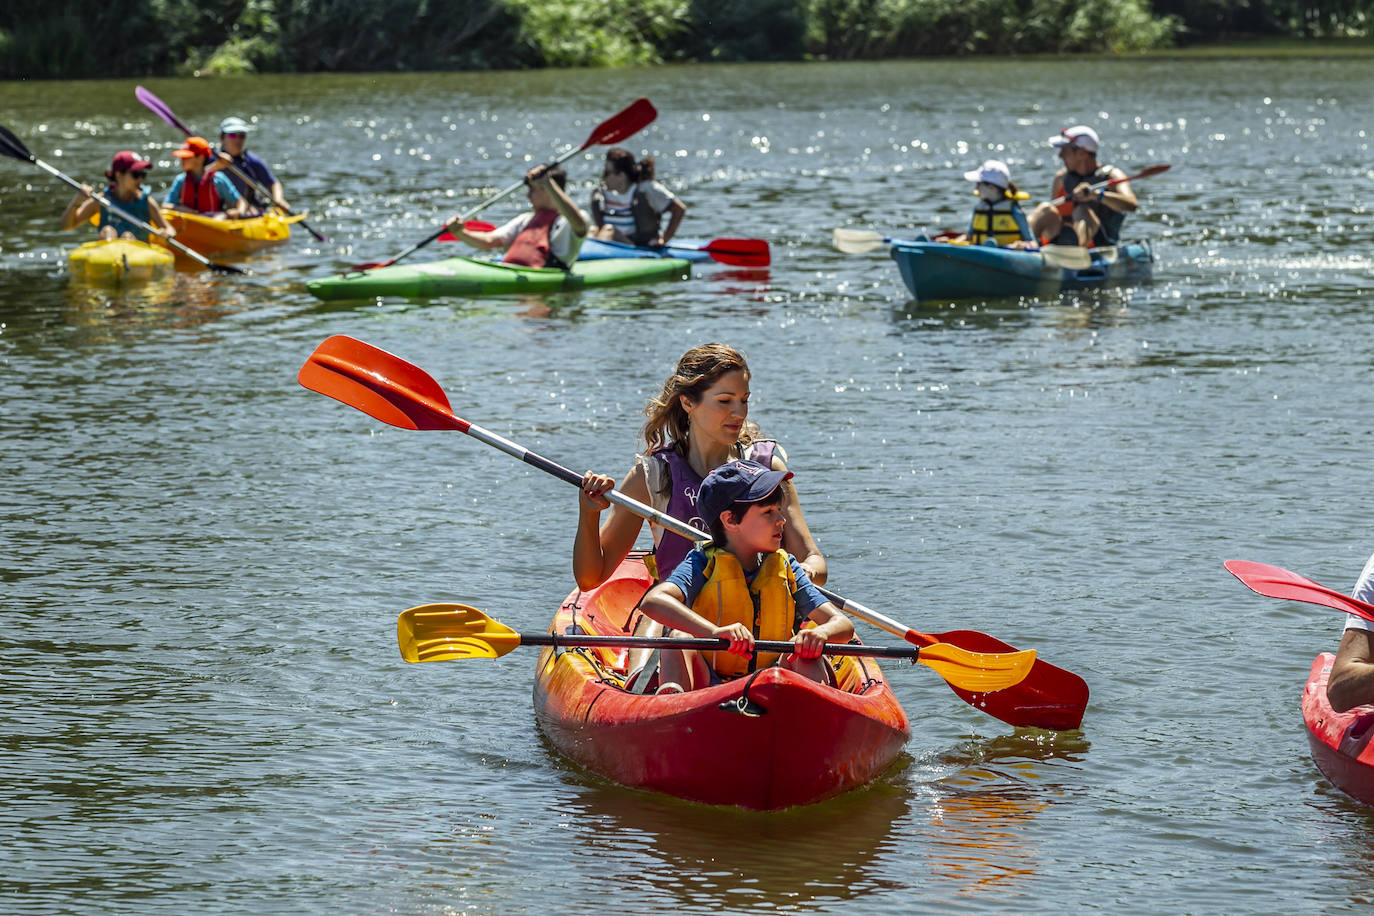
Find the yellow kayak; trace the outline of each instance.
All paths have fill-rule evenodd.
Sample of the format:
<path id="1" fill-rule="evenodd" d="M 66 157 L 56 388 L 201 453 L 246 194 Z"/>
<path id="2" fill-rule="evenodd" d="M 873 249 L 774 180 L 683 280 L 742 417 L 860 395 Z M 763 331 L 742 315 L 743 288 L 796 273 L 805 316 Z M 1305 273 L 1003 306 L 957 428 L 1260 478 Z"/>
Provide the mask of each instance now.
<path id="1" fill-rule="evenodd" d="M 305 218 L 306 213 L 294 213 L 288 216 L 274 210 L 260 216 L 243 219 L 220 219 L 163 208 L 163 217 L 177 232 L 176 241 L 203 255 L 222 253 L 251 253 L 268 246 L 284 243 L 291 237 L 290 226 Z"/>
<path id="2" fill-rule="evenodd" d="M 169 251 L 143 242 L 125 239 L 91 241 L 72 251 L 69 257 L 70 268 L 73 276 L 97 283 L 118 284 L 148 281 L 168 274 L 172 269 L 174 258 Z"/>

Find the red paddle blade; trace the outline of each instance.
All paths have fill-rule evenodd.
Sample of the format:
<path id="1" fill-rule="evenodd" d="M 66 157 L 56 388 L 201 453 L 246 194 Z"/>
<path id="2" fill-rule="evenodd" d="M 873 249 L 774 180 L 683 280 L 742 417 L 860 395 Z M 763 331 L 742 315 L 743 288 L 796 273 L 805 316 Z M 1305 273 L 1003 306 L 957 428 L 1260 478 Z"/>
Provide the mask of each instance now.
<path id="1" fill-rule="evenodd" d="M 464 223 L 464 230 L 472 232 L 489 232 L 494 231 L 497 227 L 493 224 L 487 222 L 475 220 L 469 220 Z M 456 242 L 461 240 L 450 231 L 445 231 L 437 237 L 437 242 Z"/>
<path id="2" fill-rule="evenodd" d="M 420 430 L 453 429 L 466 432 L 470 424 L 454 415 L 445 394 L 436 381 L 423 370 L 390 353 L 348 336 L 336 335 L 320 344 L 298 372 L 298 380 L 302 386 L 340 401 L 395 427 Z"/>
<path id="3" fill-rule="evenodd" d="M 1090 692 L 1085 681 L 1078 675 L 1037 658 L 1027 677 L 1012 687 L 990 693 L 978 693 L 951 686 L 952 690 L 966 702 L 1000 720 L 1017 727 L 1034 727 L 1055 730 L 1067 730 L 1080 728 Z M 970 630 L 957 630 L 933 635 L 934 640 L 977 652 L 1015 652 L 1014 647 L 990 635 Z"/>
<path id="4" fill-rule="evenodd" d="M 362 272 L 389 266 L 395 263 L 395 259 L 382 262 L 370 262 L 352 265 L 351 271 Z"/>
<path id="5" fill-rule="evenodd" d="M 1264 596 L 1278 599 L 1316 604 L 1347 612 L 1374 621 L 1374 606 L 1321 585 L 1300 575 L 1279 567 L 1255 562 L 1230 560 L 1224 563 L 1225 568 L 1252 590 Z"/>
<path id="6" fill-rule="evenodd" d="M 1141 178 L 1152 177 L 1170 169 L 1172 164 L 1165 164 L 1161 163 L 1147 167 L 1134 175 L 1129 180 L 1133 180 Z"/>
<path id="7" fill-rule="evenodd" d="M 656 117 L 657 111 L 647 98 L 639 98 L 620 112 L 598 125 L 580 148 L 584 150 L 595 145 L 611 145 L 622 141 L 652 123 Z"/>
<path id="8" fill-rule="evenodd" d="M 724 238 L 716 239 L 701 247 L 716 261 L 734 266 L 747 267 L 768 267 L 772 261 L 768 241 L 761 239 L 743 239 Z"/>

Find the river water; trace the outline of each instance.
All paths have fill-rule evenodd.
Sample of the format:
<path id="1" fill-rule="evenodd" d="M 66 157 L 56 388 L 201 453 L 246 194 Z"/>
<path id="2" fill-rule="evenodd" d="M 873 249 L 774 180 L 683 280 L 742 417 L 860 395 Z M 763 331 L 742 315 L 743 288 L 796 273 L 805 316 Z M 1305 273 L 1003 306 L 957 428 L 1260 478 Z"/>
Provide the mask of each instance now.
<path id="1" fill-rule="evenodd" d="M 1309 58 L 1212 61 L 928 62 L 703 67 L 626 72 L 277 77 L 147 83 L 186 123 L 208 132 L 228 113 L 257 118 L 252 140 L 330 243 L 306 236 L 249 260 L 250 278 L 194 273 L 119 294 L 72 283 L 64 254 L 90 234 L 56 231 L 68 190 L 29 164 L 0 160 L 0 439 L 3 618 L 0 628 L 0 828 L 7 912 L 509 913 L 582 912 L 1338 912 L 1374 902 L 1374 818 L 1322 780 L 1308 756 L 1297 702 L 1310 660 L 1339 640 L 1340 613 L 1256 597 L 1222 570 L 1228 557 L 1274 562 L 1347 590 L 1374 546 L 1361 491 L 1370 448 L 1366 289 L 1374 262 L 1366 201 L 1374 61 Z M 297 386 L 294 373 L 321 339 L 342 332 L 419 363 L 442 383 L 459 415 L 574 468 L 628 469 L 644 404 L 685 348 L 714 338 L 745 349 L 754 371 L 754 417 L 787 448 L 835 589 L 926 631 L 980 628 L 1085 676 L 1093 694 L 1081 732 L 1017 731 L 966 706 L 926 667 L 888 668 L 915 732 L 901 761 L 872 786 L 813 808 L 763 815 L 700 807 L 612 786 L 557 757 L 531 723 L 532 656 L 406 666 L 395 648 L 395 614 L 425 601 L 466 600 L 519 630 L 540 632 L 569 588 L 573 489 L 457 433 L 404 433 Z M 319 304 L 303 288 L 307 279 L 394 254 L 559 151 L 640 94 L 656 102 L 659 119 L 627 145 L 658 156 L 660 176 L 691 205 L 683 235 L 769 238 L 775 263 L 762 274 L 705 264 L 690 281 L 535 299 Z M 884 252 L 845 256 L 829 245 L 835 225 L 900 234 L 962 225 L 973 199 L 960 173 L 996 156 L 1040 199 L 1056 164 L 1045 138 L 1075 122 L 1097 127 L 1108 160 L 1130 171 L 1168 161 L 1171 171 L 1135 185 L 1142 204 L 1126 235 L 1153 239 L 1159 260 L 1153 286 L 1090 296 L 917 308 Z M 153 153 L 155 191 L 167 187 L 179 136 L 135 102 L 132 82 L 0 84 L 2 120 L 43 160 L 93 181 L 120 147 Z M 601 166 L 595 149 L 568 164 L 580 200 Z M 518 199 L 487 211 L 502 221 L 518 211 Z"/>

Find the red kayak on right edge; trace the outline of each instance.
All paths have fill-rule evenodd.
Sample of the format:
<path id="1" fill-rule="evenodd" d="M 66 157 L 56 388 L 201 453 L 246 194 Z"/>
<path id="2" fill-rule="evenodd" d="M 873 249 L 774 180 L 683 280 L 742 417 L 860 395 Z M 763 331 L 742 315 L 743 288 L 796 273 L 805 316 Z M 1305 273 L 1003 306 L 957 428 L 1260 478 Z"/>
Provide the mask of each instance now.
<path id="1" fill-rule="evenodd" d="M 1312 756 L 1320 771 L 1335 787 L 1363 804 L 1374 808 L 1374 706 L 1360 706 L 1343 713 L 1336 712 L 1327 700 L 1327 684 L 1335 656 L 1324 652 L 1314 660 L 1302 696 L 1302 711 Z"/>

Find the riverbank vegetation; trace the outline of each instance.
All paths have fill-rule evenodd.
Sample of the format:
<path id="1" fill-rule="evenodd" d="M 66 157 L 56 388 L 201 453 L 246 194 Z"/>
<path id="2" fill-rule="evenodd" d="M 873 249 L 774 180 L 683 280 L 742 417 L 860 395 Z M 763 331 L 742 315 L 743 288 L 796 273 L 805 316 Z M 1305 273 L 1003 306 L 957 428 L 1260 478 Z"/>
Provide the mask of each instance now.
<path id="1" fill-rule="evenodd" d="M 1374 18 L 1374 0 L 841 0 L 103 0 L 11 0 L 0 9 L 0 79 L 63 78 L 266 72 L 513 69 L 554 66 L 629 66 L 688 61 L 843 59 L 979 54 L 1090 53 L 1122 54 L 1245 37 L 1305 39 L 1365 37 Z"/>

